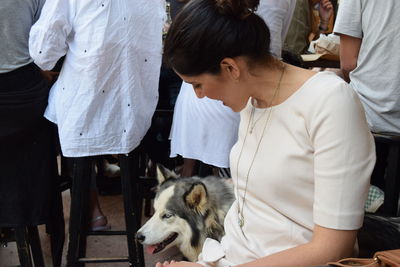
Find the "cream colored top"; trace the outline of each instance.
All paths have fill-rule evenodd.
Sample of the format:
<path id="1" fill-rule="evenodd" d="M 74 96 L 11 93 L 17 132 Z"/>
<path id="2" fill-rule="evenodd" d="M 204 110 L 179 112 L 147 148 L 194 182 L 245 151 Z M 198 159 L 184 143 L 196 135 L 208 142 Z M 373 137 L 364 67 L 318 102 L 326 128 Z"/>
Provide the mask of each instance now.
<path id="1" fill-rule="evenodd" d="M 273 107 L 270 119 L 263 137 L 261 136 L 268 114 L 264 109 L 256 109 L 255 118 L 262 116 L 257 122 L 251 135 L 248 127 L 252 106 L 251 101 L 241 113 L 241 120 L 239 130 L 239 139 L 231 151 L 231 171 L 235 185 L 239 190 L 240 207 L 244 193 L 247 173 L 254 157 L 254 163 L 249 175 L 246 199 L 244 206 L 244 236 L 238 224 L 237 201 L 234 202 L 225 219 L 225 235 L 220 243 L 209 238 L 204 245 L 200 259 L 202 264 L 209 264 L 216 261 L 218 266 L 228 266 L 247 262 L 311 241 L 315 224 L 328 228 L 348 230 L 361 228 L 363 217 L 363 206 L 367 196 L 370 176 L 375 162 L 374 141 L 367 124 L 362 106 L 356 93 L 340 78 L 329 72 L 322 72 L 315 75 L 283 103 Z M 238 159 L 246 134 L 247 137 L 239 164 Z M 259 152 L 253 157 L 261 137 Z"/>

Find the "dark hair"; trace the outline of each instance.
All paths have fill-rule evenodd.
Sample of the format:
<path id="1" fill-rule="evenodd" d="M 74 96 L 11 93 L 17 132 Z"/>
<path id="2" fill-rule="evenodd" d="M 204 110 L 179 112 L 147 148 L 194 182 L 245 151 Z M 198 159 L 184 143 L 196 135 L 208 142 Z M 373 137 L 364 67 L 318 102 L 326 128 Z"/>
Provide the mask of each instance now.
<path id="1" fill-rule="evenodd" d="M 186 75 L 196 75 L 204 73 L 218 74 L 220 71 L 220 63 L 222 59 L 228 57 L 233 58 L 239 56 L 246 56 L 254 62 L 264 62 L 271 58 L 269 50 L 270 46 L 270 33 L 268 28 L 263 19 L 254 13 L 259 4 L 259 0 L 191 0 L 180 12 L 175 18 L 170 28 L 165 41 L 164 54 L 167 64 L 180 73 Z"/>

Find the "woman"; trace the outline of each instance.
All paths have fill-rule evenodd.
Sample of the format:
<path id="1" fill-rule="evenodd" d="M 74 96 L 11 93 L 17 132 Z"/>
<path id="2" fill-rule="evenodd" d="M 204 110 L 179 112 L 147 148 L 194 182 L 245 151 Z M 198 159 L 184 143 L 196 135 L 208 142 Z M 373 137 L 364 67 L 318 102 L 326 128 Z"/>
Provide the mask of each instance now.
<path id="1" fill-rule="evenodd" d="M 374 166 L 375 158 L 373 139 L 368 129 L 362 107 L 357 96 L 345 82 L 330 72 L 317 73 L 282 63 L 269 55 L 270 34 L 267 26 L 254 12 L 260 2 L 256 0 L 239 1 L 225 0 L 192 0 L 180 13 L 172 24 L 165 43 L 165 55 L 169 63 L 182 79 L 192 85 L 198 97 L 207 97 L 220 100 L 234 111 L 241 112 L 238 140 L 231 151 L 230 162 L 235 189 L 236 199 L 225 219 L 225 235 L 220 243 L 209 238 L 205 241 L 199 263 L 163 263 L 172 266 L 312 266 L 351 255 L 354 250 L 357 232 L 363 222 L 363 206 L 367 195 L 370 175 Z"/>

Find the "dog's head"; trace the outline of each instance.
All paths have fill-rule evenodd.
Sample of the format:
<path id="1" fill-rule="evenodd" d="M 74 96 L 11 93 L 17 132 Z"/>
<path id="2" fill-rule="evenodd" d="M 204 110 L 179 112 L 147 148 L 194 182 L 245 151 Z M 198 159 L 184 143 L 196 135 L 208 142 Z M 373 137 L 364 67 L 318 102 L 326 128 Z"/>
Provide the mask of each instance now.
<path id="1" fill-rule="evenodd" d="M 165 175 L 166 169 L 159 168 L 160 173 L 158 173 L 160 185 L 154 201 L 154 215 L 141 227 L 137 233 L 137 239 L 143 244 L 147 246 L 147 252 L 153 254 L 164 250 L 173 246 L 178 246 L 186 257 L 190 260 L 195 261 L 201 248 L 201 235 L 204 231 L 204 221 L 207 216 L 208 206 L 208 195 L 206 186 L 201 181 L 201 179 L 195 177 L 174 179 L 175 175 Z"/>

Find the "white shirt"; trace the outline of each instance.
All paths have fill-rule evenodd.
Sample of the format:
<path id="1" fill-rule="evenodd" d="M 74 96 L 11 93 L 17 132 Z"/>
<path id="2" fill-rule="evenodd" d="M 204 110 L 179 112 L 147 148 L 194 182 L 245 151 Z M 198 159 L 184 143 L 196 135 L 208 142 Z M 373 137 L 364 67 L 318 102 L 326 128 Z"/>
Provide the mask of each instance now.
<path id="1" fill-rule="evenodd" d="M 209 240 L 204 243 L 201 260 L 208 265 L 217 260 L 216 266 L 233 266 L 261 258 L 311 241 L 315 224 L 328 228 L 342 230 L 355 230 L 362 226 L 364 211 L 364 203 L 368 193 L 369 181 L 375 162 L 375 152 L 374 141 L 367 124 L 362 106 L 356 93 L 341 79 L 332 73 L 322 72 L 316 74 L 284 102 L 269 109 L 257 109 L 254 118 L 262 118 L 256 122 L 253 132 L 249 132 L 249 125 L 254 122 L 251 118 L 252 105 L 250 100 L 247 106 L 240 114 L 239 140 L 232 149 L 230 158 L 232 179 L 239 196 L 226 215 L 224 226 L 226 234 L 219 243 Z M 238 224 L 238 200 L 241 208 L 245 190 L 246 194 L 243 211 L 244 219 L 243 234 Z"/>
<path id="2" fill-rule="evenodd" d="M 292 18 L 296 4 L 296 0 L 260 0 L 260 3 L 256 13 L 265 21 L 270 31 L 270 40 L 271 38 L 270 50 L 273 55 L 279 58 L 281 57 L 282 47 L 284 41 L 288 31 Z"/>
<path id="3" fill-rule="evenodd" d="M 219 101 L 211 99 L 206 97 L 199 99 L 196 95 L 191 84 L 183 82 L 175 105 L 174 115 L 171 130 L 171 157 L 175 157 L 179 154 L 186 158 L 195 159 L 214 166 L 222 168 L 229 168 L 229 154 L 233 146 L 237 140 L 237 134 L 240 118 L 238 113 L 232 111 L 229 107 L 225 106 Z"/>
<path id="4" fill-rule="evenodd" d="M 400 17 L 398 13 L 400 9 L 400 0 L 387 0 L 383 1 L 373 0 L 348 0 L 342 2 L 339 6 L 339 12 L 335 23 L 334 32 L 362 39 L 361 45 L 357 61 L 357 67 L 350 73 L 351 85 L 353 89 L 357 91 L 366 111 L 368 123 L 372 131 L 400 135 L 400 55 L 398 51 L 400 44 Z"/>
<path id="5" fill-rule="evenodd" d="M 164 0 L 48 0 L 44 5 L 40 19 L 32 28 L 30 34 L 30 53 L 36 64 L 43 69 L 48 70 L 52 69 L 59 58 L 67 54 L 58 80 L 50 90 L 49 103 L 44 116 L 58 125 L 61 146 L 64 156 L 71 157 L 127 153 L 133 150 L 140 142 L 149 127 L 158 99 L 158 84 L 162 50 L 162 30 L 165 13 Z"/>

